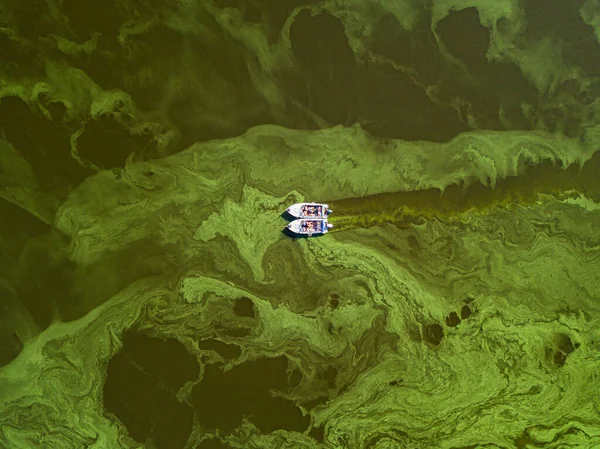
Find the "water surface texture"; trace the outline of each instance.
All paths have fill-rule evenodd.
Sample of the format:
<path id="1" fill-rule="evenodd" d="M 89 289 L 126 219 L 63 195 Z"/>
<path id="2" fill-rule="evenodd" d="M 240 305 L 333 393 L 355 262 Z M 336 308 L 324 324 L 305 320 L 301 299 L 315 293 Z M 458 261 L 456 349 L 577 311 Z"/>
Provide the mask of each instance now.
<path id="1" fill-rule="evenodd" d="M 600 449 L 600 0 L 3 0 L 0 13 L 0 448 L 186 449 L 514 449 Z M 295 239 L 283 233 L 285 208 L 299 201 L 328 202 L 334 229 L 323 237 Z"/>

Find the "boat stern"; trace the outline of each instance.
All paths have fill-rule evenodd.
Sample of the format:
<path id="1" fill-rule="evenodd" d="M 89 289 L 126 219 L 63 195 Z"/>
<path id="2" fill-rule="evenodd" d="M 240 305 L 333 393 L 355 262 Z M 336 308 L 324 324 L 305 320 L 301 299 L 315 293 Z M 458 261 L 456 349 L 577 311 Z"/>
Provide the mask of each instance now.
<path id="1" fill-rule="evenodd" d="M 323 234 L 327 233 L 329 230 L 333 228 L 333 224 L 329 223 L 326 219 L 324 220 L 322 220 L 322 225 L 321 229 Z"/>

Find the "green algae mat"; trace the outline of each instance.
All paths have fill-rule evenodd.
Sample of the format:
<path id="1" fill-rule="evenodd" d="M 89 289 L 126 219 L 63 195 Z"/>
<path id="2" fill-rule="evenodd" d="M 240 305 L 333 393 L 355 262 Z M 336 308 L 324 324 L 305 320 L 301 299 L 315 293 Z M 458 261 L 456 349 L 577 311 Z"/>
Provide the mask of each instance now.
<path id="1" fill-rule="evenodd" d="M 596 0 L 305 0 L 107 0 L 5 0 L 0 6 L 0 443 L 2 449 L 600 449 L 600 2 Z M 298 239 L 285 233 L 285 209 L 296 202 L 329 203 L 333 228 L 325 235 Z"/>

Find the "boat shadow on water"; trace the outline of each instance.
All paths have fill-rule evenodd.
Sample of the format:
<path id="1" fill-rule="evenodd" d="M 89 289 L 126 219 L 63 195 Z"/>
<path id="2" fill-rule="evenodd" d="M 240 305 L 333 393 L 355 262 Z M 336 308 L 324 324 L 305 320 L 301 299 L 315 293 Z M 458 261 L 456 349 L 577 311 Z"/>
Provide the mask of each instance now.
<path id="1" fill-rule="evenodd" d="M 298 219 L 289 213 L 290 212 L 284 211 L 280 216 L 286 220 L 288 221 L 292 221 L 296 219 Z"/>
<path id="2" fill-rule="evenodd" d="M 294 239 L 304 239 L 309 238 L 309 237 L 308 235 L 302 234 L 297 234 L 286 227 L 281 231 L 285 236 L 290 237 Z M 321 234 L 313 234 L 311 237 L 317 237 L 323 235 Z"/>

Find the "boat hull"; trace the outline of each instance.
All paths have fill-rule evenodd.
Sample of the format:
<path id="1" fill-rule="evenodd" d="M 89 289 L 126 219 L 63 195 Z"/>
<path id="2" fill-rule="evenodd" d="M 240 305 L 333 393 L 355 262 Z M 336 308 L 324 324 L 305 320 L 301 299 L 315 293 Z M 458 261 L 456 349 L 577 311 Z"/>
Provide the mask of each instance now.
<path id="1" fill-rule="evenodd" d="M 299 235 L 309 236 L 318 235 L 322 235 L 328 232 L 333 226 L 325 219 L 297 219 L 288 224 L 287 229 L 294 234 Z"/>
<path id="2" fill-rule="evenodd" d="M 332 211 L 327 204 L 317 203 L 313 202 L 311 203 L 297 203 L 289 207 L 286 211 L 288 214 L 295 218 L 302 219 L 326 219 Z"/>

